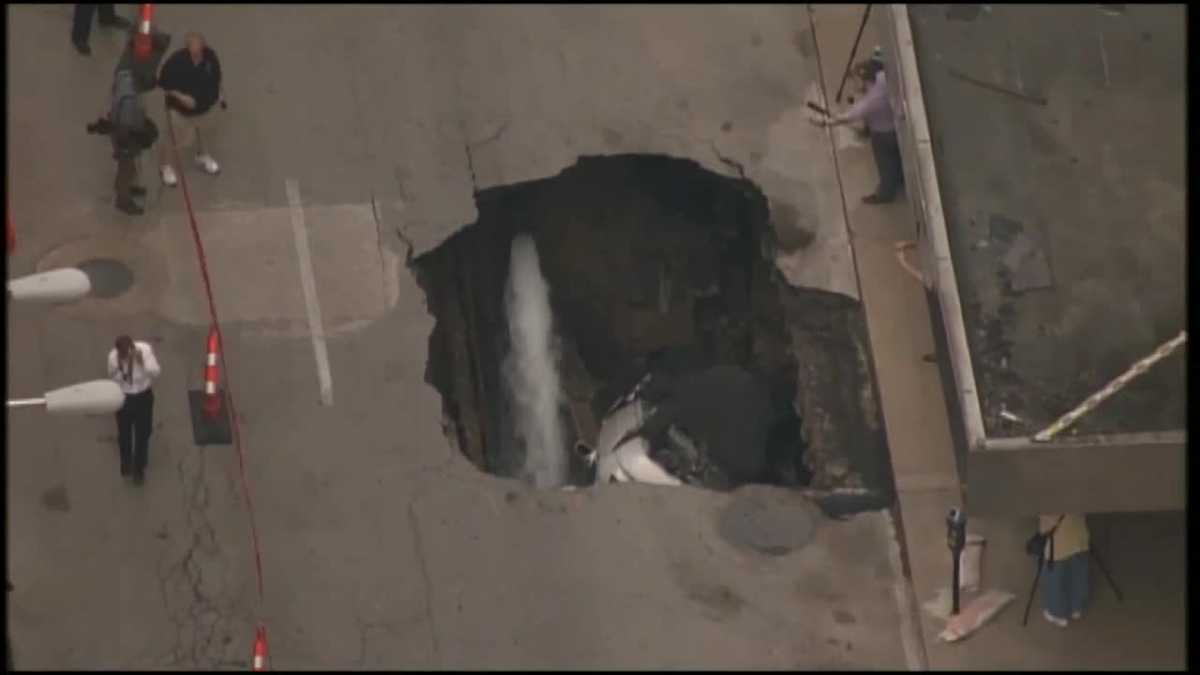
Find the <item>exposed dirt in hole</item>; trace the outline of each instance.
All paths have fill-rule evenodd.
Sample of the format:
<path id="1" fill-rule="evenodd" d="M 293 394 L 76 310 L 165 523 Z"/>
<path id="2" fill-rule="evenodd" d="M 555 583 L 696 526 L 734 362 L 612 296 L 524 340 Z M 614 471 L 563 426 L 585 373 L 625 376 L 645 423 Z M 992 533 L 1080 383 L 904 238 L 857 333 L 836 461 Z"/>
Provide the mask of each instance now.
<path id="1" fill-rule="evenodd" d="M 509 350 L 504 298 L 511 242 L 517 233 L 530 233 L 536 243 L 561 345 L 560 372 L 567 403 L 563 412 L 574 437 L 592 440 L 607 408 L 648 371 L 683 374 L 722 364 L 739 366 L 765 381 L 778 414 L 769 433 L 770 470 L 762 482 L 822 489 L 865 487 L 877 493 L 891 493 L 887 458 L 866 349 L 866 330 L 860 305 L 847 297 L 787 287 L 771 261 L 775 245 L 765 198 L 751 182 L 721 177 L 690 161 L 652 155 L 587 157 L 553 178 L 484 190 L 477 197 L 480 219 L 413 263 L 437 323 L 431 338 L 427 380 L 442 393 L 448 434 L 471 461 L 490 474 L 519 477 L 524 455 L 515 435 L 500 364 Z M 573 482 L 587 482 L 584 470 L 576 464 Z"/>

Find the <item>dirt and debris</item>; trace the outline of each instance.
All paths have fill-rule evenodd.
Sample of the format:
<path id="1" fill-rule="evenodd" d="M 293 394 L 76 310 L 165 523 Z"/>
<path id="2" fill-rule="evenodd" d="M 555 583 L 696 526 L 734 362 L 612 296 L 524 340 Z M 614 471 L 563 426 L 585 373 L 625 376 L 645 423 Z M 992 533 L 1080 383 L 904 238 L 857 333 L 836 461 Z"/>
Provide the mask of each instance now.
<path id="1" fill-rule="evenodd" d="M 1029 357 L 1020 351 L 1016 342 L 1032 332 L 1048 343 L 1058 343 L 1063 337 L 1055 322 L 1045 322 L 1029 327 L 1029 317 L 1019 315 L 1018 309 L 1053 304 L 1056 287 L 1044 228 L 1035 223 L 1024 223 L 1000 214 L 991 214 L 985 247 L 973 246 L 971 265 L 989 265 L 995 281 L 986 297 L 977 287 L 963 287 L 964 319 L 974 329 L 968 336 L 985 425 L 991 436 L 1031 435 L 1082 401 L 1131 364 L 1114 359 L 1101 370 L 1093 365 L 1081 371 L 1072 383 L 1056 386 L 1047 376 L 1039 377 L 1028 368 Z M 1145 387 L 1161 377 L 1163 373 L 1154 373 L 1140 386 L 1131 386 L 1129 394 L 1122 393 L 1122 405 L 1142 407 L 1148 404 Z M 1113 429 L 1111 419 L 1082 419 L 1075 433 L 1094 433 L 1098 430 Z"/>

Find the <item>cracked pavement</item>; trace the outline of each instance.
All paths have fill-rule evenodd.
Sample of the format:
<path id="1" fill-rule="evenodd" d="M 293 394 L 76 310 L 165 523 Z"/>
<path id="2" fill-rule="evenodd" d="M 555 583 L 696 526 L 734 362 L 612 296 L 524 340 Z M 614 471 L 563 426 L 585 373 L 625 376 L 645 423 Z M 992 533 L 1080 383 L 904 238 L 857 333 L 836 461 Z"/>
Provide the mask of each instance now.
<path id="1" fill-rule="evenodd" d="M 257 602 L 249 529 L 232 446 L 194 446 L 185 391 L 199 386 L 205 331 L 180 193 L 157 185 L 151 156 L 142 158 L 148 214 L 133 221 L 111 209 L 112 150 L 82 129 L 105 104 L 119 37 L 98 27 L 87 59 L 67 45 L 70 6 L 8 6 L 10 199 L 19 248 L 9 259 L 12 275 L 101 255 L 126 261 L 136 278 L 129 295 L 57 308 L 9 307 L 9 391 L 34 392 L 97 376 L 115 334 L 154 335 L 161 364 L 147 484 L 138 491 L 119 481 L 111 417 L 52 420 L 37 412 L 9 417 L 9 625 L 20 668 L 245 668 L 257 620 L 266 624 L 273 668 L 520 668 L 524 667 L 891 668 L 904 663 L 894 589 L 901 580 L 888 555 L 894 535 L 886 513 L 820 523 L 810 545 L 782 556 L 748 554 L 720 538 L 715 521 L 731 495 L 640 487 L 544 494 L 478 474 L 444 435 L 441 399 L 424 381 L 431 317 L 407 263 L 477 217 L 472 195 L 488 187 L 554 175 L 583 155 L 662 152 L 756 182 L 771 201 L 781 235 L 800 227 L 814 237 L 776 261 L 791 283 L 856 295 L 827 137 L 807 123 L 804 101 L 816 71 L 802 6 L 305 6 L 163 5 L 155 18 L 177 41 L 189 29 L 204 32 L 223 60 L 228 108 L 214 142 L 221 176 L 188 175 L 214 282 L 262 546 L 265 599 Z M 321 406 L 283 185 L 290 179 L 300 184 L 319 301 L 326 327 L 335 402 Z M 68 511 L 43 508 L 42 492 L 60 484 Z"/>
<path id="2" fill-rule="evenodd" d="M 246 631 L 247 617 L 237 616 L 236 598 L 231 597 L 227 582 L 233 561 L 224 555 L 209 513 L 211 486 L 207 478 L 207 460 L 203 454 L 182 453 L 177 456 L 176 467 L 185 521 L 181 534 L 190 538 L 182 551 L 170 551 L 159 561 L 158 580 L 168 616 L 177 633 L 163 664 L 169 667 L 219 668 L 224 667 L 244 668 L 249 666 L 249 658 L 230 650 L 235 631 Z M 227 499 L 236 499 L 236 486 L 224 481 Z"/>

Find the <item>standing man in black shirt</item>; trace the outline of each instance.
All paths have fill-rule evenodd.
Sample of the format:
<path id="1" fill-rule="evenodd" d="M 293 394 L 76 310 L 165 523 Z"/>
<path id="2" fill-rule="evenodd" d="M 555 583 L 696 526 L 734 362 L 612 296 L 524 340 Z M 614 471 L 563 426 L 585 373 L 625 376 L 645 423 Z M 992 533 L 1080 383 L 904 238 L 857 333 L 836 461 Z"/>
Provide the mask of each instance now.
<path id="1" fill-rule="evenodd" d="M 196 142 L 196 164 L 212 176 L 219 172 L 219 165 L 208 151 L 205 134 L 211 134 L 215 125 L 217 113 L 212 110 L 215 104 L 225 107 L 221 84 L 221 66 L 216 54 L 199 33 L 189 33 L 185 39 L 185 46 L 169 57 L 164 64 L 159 79 L 159 84 L 166 95 L 168 122 L 174 131 L 180 152 Z M 161 179 L 168 186 L 177 186 L 178 176 L 172 162 L 172 149 L 169 141 L 160 144 Z"/>

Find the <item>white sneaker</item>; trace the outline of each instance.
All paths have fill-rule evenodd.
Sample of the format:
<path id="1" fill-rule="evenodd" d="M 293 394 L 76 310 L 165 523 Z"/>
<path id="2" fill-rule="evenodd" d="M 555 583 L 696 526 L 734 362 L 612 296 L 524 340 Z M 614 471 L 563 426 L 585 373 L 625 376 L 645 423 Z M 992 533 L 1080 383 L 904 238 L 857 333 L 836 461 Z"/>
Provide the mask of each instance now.
<path id="1" fill-rule="evenodd" d="M 1071 619 L 1076 621 L 1081 620 L 1083 615 L 1081 611 L 1076 611 L 1071 614 Z"/>
<path id="2" fill-rule="evenodd" d="M 205 154 L 201 155 L 197 155 L 195 159 L 198 166 L 211 175 L 215 175 L 220 171 L 219 166 L 215 159 L 210 155 Z"/>
<path id="3" fill-rule="evenodd" d="M 175 187 L 178 182 L 178 177 L 173 167 L 169 165 L 163 165 L 161 168 L 161 174 L 162 182 L 169 187 Z"/>
<path id="4" fill-rule="evenodd" d="M 1044 618 L 1049 622 L 1061 628 L 1064 628 L 1068 626 L 1068 620 L 1054 616 L 1048 610 L 1044 610 L 1043 613 Z"/>

